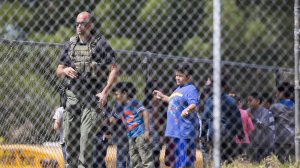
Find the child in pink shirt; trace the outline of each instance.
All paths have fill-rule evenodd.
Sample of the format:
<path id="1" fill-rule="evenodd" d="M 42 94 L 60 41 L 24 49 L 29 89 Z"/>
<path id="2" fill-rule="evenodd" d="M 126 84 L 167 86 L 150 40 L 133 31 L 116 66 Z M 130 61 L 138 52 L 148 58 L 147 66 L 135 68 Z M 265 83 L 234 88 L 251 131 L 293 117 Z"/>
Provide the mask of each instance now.
<path id="1" fill-rule="evenodd" d="M 243 127 L 244 137 L 242 137 L 242 139 L 237 136 L 234 139 L 235 143 L 238 144 L 238 149 L 236 149 L 236 156 L 240 155 L 241 154 L 245 154 L 245 153 L 247 150 L 248 146 L 250 143 L 249 135 L 248 134 L 254 130 L 254 126 L 253 125 L 252 120 L 249 115 L 248 112 L 248 111 L 242 109 L 240 103 L 241 105 L 241 100 L 235 93 L 231 93 L 230 96 L 231 96 L 235 99 L 241 115 L 242 125 Z"/>
<path id="2" fill-rule="evenodd" d="M 240 110 L 241 117 L 243 128 L 244 134 L 244 138 L 242 139 L 238 138 L 240 137 L 235 137 L 235 142 L 238 144 L 249 144 L 250 142 L 249 138 L 248 133 L 254 130 L 254 128 L 251 118 L 249 116 L 247 111 L 240 108 L 239 110 Z"/>

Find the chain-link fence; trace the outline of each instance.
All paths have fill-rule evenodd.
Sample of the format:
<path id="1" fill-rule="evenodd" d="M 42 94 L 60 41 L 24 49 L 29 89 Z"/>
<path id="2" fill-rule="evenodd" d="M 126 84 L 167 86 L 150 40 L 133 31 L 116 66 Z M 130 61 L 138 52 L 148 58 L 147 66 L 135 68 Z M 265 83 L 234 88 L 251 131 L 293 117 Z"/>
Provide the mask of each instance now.
<path id="1" fill-rule="evenodd" d="M 53 116 L 59 104 L 64 81 L 56 76 L 56 71 L 63 47 L 63 43 L 69 42 L 70 37 L 75 35 L 76 16 L 82 11 L 90 11 L 95 17 L 93 33 L 103 35 L 116 53 L 116 63 L 119 69 L 118 82 L 132 82 L 137 91 L 135 98 L 144 104 L 151 115 L 151 130 L 150 137 L 157 137 L 150 140 L 153 146 L 153 160 L 159 160 L 162 168 L 176 157 L 180 149 L 174 151 L 174 158 L 172 156 L 172 144 L 178 145 L 182 139 L 191 139 L 193 145 L 188 147 L 197 150 L 195 167 L 205 166 L 207 161 L 212 161 L 211 155 L 213 134 L 212 121 L 212 92 L 211 83 L 213 68 L 212 64 L 213 8 L 213 1 L 207 0 L 144 0 L 140 1 L 126 0 L 107 0 L 86 2 L 82 1 L 46 1 L 27 0 L 21 1 L 8 0 L 0 2 L 1 14 L 0 19 L 0 63 L 0 94 L 0 122 L 2 126 L 0 130 L 1 149 L 0 154 L 0 166 L 11 166 L 16 164 L 48 167 L 63 166 L 61 151 L 47 148 L 43 152 L 52 152 L 55 156 L 43 155 L 37 165 L 31 160 L 23 158 L 29 154 L 23 154 L 20 160 L 9 154 L 15 147 L 4 148 L 9 144 L 24 144 L 42 148 L 60 140 L 59 136 L 53 128 L 54 123 Z M 221 161 L 248 160 L 252 163 L 259 162 L 273 154 L 283 163 L 293 160 L 295 128 L 294 115 L 294 92 L 293 87 L 294 71 L 293 44 L 291 40 L 293 36 L 293 2 L 281 0 L 265 0 L 261 1 L 245 0 L 228 0 L 222 4 L 221 21 L 221 53 L 222 57 L 221 68 L 222 81 L 221 108 Z M 188 63 L 189 67 L 184 68 L 193 70 L 192 80 L 198 91 L 199 102 L 190 129 L 195 130 L 193 138 L 165 135 L 172 114 L 171 103 L 161 103 L 152 93 L 156 88 L 173 99 L 176 87 L 175 75 L 176 64 Z M 127 147 L 126 129 L 121 120 L 114 124 L 108 121 L 104 124 L 100 124 L 96 132 L 98 138 L 92 143 L 93 149 L 88 151 L 96 161 L 98 167 L 104 167 L 100 164 L 106 155 L 106 165 L 115 167 L 120 159 L 133 161 L 130 157 L 133 144 Z M 112 91 L 108 98 L 108 106 L 105 117 L 111 118 L 116 108 L 116 97 Z M 176 161 L 188 166 L 191 159 Z M 77 130 L 72 130 L 74 140 L 79 142 L 81 138 L 74 134 Z M 119 147 L 128 152 L 117 152 Z M 27 156 L 38 158 L 37 154 Z M 178 115 L 180 121 L 186 119 Z M 16 146 L 19 151 L 24 148 Z"/>

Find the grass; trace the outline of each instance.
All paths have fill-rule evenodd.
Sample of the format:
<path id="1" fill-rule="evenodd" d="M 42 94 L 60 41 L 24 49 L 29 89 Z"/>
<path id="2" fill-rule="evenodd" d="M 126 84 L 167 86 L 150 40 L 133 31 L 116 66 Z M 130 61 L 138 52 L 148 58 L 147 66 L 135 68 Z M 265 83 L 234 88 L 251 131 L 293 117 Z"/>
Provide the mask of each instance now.
<path id="1" fill-rule="evenodd" d="M 284 164 L 279 161 L 275 155 L 273 155 L 268 157 L 259 163 L 250 163 L 249 161 L 242 159 L 244 158 L 239 158 L 235 160 L 231 163 L 224 163 L 222 164 L 222 168 L 298 168 L 298 167 L 300 168 L 300 166 L 299 162 L 297 163 L 284 163 Z"/>

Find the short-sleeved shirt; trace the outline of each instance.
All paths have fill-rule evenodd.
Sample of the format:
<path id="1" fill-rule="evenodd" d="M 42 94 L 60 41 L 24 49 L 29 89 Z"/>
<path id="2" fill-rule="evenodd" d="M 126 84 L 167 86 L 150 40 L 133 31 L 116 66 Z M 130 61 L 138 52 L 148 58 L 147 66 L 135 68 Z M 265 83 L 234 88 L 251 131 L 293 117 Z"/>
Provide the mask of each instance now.
<path id="1" fill-rule="evenodd" d="M 139 114 L 145 111 L 145 107 L 139 101 L 135 99 L 131 99 L 124 105 L 122 105 L 117 108 L 114 108 L 113 112 L 113 116 L 116 118 L 122 118 L 123 123 L 126 127 L 127 131 L 127 136 L 130 138 L 135 138 L 139 136 L 144 133 L 144 123 L 142 118 Z"/>
<path id="2" fill-rule="evenodd" d="M 251 117 L 249 116 L 247 111 L 242 109 L 239 109 L 240 111 L 243 128 L 244 134 L 244 139 L 240 139 L 240 138 L 236 136 L 235 138 L 235 142 L 238 144 L 249 144 L 250 142 L 249 136 L 248 134 L 254 130 L 254 128 Z"/>
<path id="3" fill-rule="evenodd" d="M 90 80 L 86 80 L 85 76 L 82 81 L 79 76 L 80 81 L 79 85 L 72 85 L 74 86 L 73 91 L 76 90 L 76 94 L 80 94 L 79 98 L 80 97 L 86 97 L 86 100 L 85 100 L 87 104 L 95 104 L 96 100 L 94 95 L 98 93 L 98 91 L 103 89 L 107 80 L 109 73 L 109 65 L 115 64 L 115 53 L 113 50 L 106 41 L 104 37 L 101 37 L 91 51 L 91 57 L 90 61 L 95 62 L 96 64 L 96 76 L 92 76 Z M 67 67 L 71 67 L 75 69 L 76 70 L 75 64 L 69 54 L 69 50 L 70 50 L 72 46 L 70 42 L 68 43 L 67 43 L 62 51 L 61 55 L 58 62 L 59 65 L 63 65 Z M 78 41 L 75 46 L 80 45 L 90 45 L 89 43 L 95 41 L 96 40 L 92 38 L 88 43 L 83 43 L 79 42 L 79 38 L 78 37 Z M 87 88 L 91 88 L 92 89 L 87 89 Z"/>
<path id="4" fill-rule="evenodd" d="M 63 120 L 63 116 L 64 108 L 62 107 L 57 108 L 55 111 L 55 115 L 54 113 L 53 119 L 57 122 L 59 122 L 61 126 L 59 130 L 60 139 L 60 143 L 64 143 L 64 135 L 63 131 L 64 129 Z"/>
<path id="5" fill-rule="evenodd" d="M 279 101 L 279 103 L 284 105 L 290 109 L 293 109 L 294 107 L 294 102 L 290 99 L 283 99 Z"/>
<path id="6" fill-rule="evenodd" d="M 93 60 L 98 63 L 100 63 L 106 65 L 115 64 L 115 53 L 108 43 L 106 41 L 104 37 L 101 37 L 101 38 L 97 43 L 92 53 L 92 60 Z M 68 43 L 66 44 L 65 45 L 63 50 L 62 50 L 60 58 L 58 64 L 60 65 L 64 65 L 68 67 L 72 67 L 75 68 L 73 63 L 72 62 L 72 61 L 68 54 L 69 54 L 69 50 L 72 44 Z M 87 45 L 89 44 L 81 43 L 79 41 L 75 44 L 78 45 Z M 92 37 L 91 41 L 95 40 Z"/>
<path id="7" fill-rule="evenodd" d="M 113 108 L 112 113 L 112 114 L 115 119 L 116 117 L 116 121 L 115 123 L 112 127 L 113 133 L 113 143 L 119 146 L 122 145 L 126 144 L 128 141 L 127 133 L 125 125 L 123 124 L 122 117 L 120 114 L 122 112 L 123 108 L 123 106 L 121 104 L 117 103 L 116 102 Z"/>
<path id="8" fill-rule="evenodd" d="M 172 137 L 184 139 L 190 139 L 195 138 L 198 136 L 199 122 L 197 115 L 195 111 L 190 113 L 190 114 L 185 117 L 181 117 L 181 114 L 183 110 L 189 106 L 189 105 L 194 104 L 197 106 L 199 103 L 198 96 L 199 98 L 198 92 L 196 88 L 193 84 L 194 83 L 188 83 L 188 84 L 181 86 L 178 87 L 171 95 L 169 99 L 169 104 L 167 114 L 167 124 L 165 134 L 165 136 L 170 137 Z"/>

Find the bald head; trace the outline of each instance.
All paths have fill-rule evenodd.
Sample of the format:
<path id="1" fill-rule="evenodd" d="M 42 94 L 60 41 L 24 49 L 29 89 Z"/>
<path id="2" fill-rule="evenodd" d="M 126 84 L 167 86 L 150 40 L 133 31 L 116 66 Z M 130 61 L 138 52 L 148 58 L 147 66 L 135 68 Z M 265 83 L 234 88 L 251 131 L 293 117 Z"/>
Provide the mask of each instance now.
<path id="1" fill-rule="evenodd" d="M 91 16 L 91 14 L 89 12 L 85 11 L 80 13 L 79 13 L 76 20 L 85 21 L 89 21 Z"/>
<path id="2" fill-rule="evenodd" d="M 80 39 L 89 38 L 90 34 L 90 32 L 92 29 L 93 24 L 91 22 L 91 14 L 89 12 L 85 11 L 80 13 L 79 13 L 76 19 L 76 28 L 77 34 L 82 38 Z"/>

